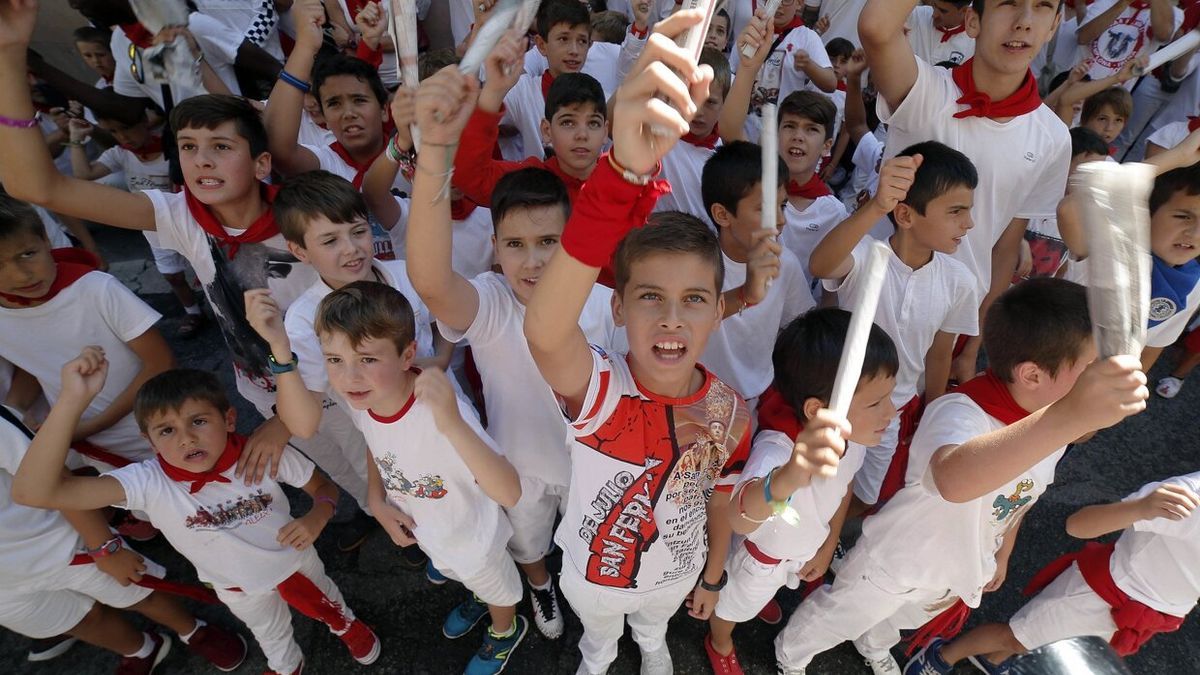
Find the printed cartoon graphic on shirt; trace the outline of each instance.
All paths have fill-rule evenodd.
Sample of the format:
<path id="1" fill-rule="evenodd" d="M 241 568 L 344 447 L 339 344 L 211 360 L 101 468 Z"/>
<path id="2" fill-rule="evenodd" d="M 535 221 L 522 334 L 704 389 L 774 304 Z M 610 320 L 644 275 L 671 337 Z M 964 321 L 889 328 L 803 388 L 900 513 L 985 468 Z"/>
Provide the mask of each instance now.
<path id="1" fill-rule="evenodd" d="M 1117 70 L 1141 50 L 1146 38 L 1148 14 L 1143 18 L 1143 12 L 1140 11 L 1131 16 L 1124 16 L 1117 19 L 1100 38 L 1092 43 L 1092 56 L 1097 64 L 1106 68 Z"/>
<path id="2" fill-rule="evenodd" d="M 1012 495 L 998 495 L 993 502 L 993 516 L 998 522 L 1003 522 L 1016 514 L 1032 501 L 1033 497 L 1028 495 L 1022 497 L 1023 493 L 1032 491 L 1035 483 L 1030 479 L 1025 479 L 1018 483 Z"/>
<path id="3" fill-rule="evenodd" d="M 376 461 L 386 492 L 395 493 L 419 499 L 440 499 L 448 494 L 442 476 L 426 474 L 415 481 L 410 481 L 396 465 L 396 460 L 393 455 L 388 454 Z"/>
<path id="4" fill-rule="evenodd" d="M 260 521 L 267 516 L 274 498 L 270 494 L 257 490 L 254 494 L 241 497 L 235 500 L 227 500 L 212 510 L 201 506 L 194 515 L 185 518 L 185 527 L 194 530 L 215 530 L 232 529 L 244 525 L 251 525 Z"/>

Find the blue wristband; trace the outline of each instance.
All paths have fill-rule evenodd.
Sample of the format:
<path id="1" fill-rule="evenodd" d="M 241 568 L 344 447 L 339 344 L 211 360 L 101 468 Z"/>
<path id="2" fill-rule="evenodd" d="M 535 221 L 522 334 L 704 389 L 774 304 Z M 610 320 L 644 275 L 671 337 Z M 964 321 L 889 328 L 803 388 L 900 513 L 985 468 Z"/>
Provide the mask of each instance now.
<path id="1" fill-rule="evenodd" d="M 277 78 L 288 84 L 305 93 L 309 93 L 311 86 L 309 83 L 302 80 L 281 69 Z"/>
<path id="2" fill-rule="evenodd" d="M 772 469 L 767 475 L 763 482 L 764 499 L 768 504 L 772 504 L 774 501 L 770 488 L 771 479 L 776 470 L 777 469 Z"/>

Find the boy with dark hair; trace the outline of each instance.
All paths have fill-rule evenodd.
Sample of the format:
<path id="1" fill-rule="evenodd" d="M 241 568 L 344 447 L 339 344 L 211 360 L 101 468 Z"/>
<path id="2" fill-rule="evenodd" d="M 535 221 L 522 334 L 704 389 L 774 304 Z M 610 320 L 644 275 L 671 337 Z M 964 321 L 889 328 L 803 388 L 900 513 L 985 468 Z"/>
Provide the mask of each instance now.
<path id="1" fill-rule="evenodd" d="M 934 141 L 914 145 L 883 164 L 879 187 L 873 199 L 836 227 L 816 246 L 809 264 L 814 277 L 823 279 L 824 290 L 837 293 L 841 307 L 851 310 L 864 282 L 863 270 L 871 250 L 870 230 L 883 216 L 890 219 L 896 230 L 887 241 L 890 253 L 874 321 L 893 339 L 901 361 L 892 401 L 901 414 L 888 428 L 881 442 L 868 448 L 863 467 L 855 478 L 856 516 L 867 506 L 885 502 L 903 485 L 909 441 L 915 431 L 923 394 L 928 403 L 946 392 L 956 335 L 978 335 L 976 283 L 964 265 L 950 256 L 973 225 L 970 213 L 978 177 L 974 167 L 964 154 Z"/>
<path id="2" fill-rule="evenodd" d="M 834 555 L 853 492 L 850 485 L 864 458 L 865 446 L 876 445 L 897 411 L 889 401 L 899 365 L 895 346 L 882 328 L 872 326 L 861 372 L 847 416 L 851 429 L 834 476 L 822 477 L 804 463 L 810 445 L 819 445 L 816 434 L 829 427 L 829 402 L 851 318 L 848 312 L 835 308 L 817 309 L 793 320 L 781 331 L 773 349 L 774 385 L 763 395 L 758 411 L 758 432 L 728 515 L 738 539 L 725 567 L 730 579 L 713 614 L 704 647 L 716 674 L 741 675 L 731 635 L 736 624 L 753 619 L 783 586 L 797 587 L 800 582 L 820 582 Z M 773 504 L 791 503 L 801 518 L 791 523 L 775 515 Z"/>
<path id="3" fill-rule="evenodd" d="M 486 615 L 492 620 L 482 646 L 465 669 L 466 675 L 492 675 L 504 669 L 527 631 L 528 621 L 515 612 L 522 595 L 519 573 L 504 547 L 513 532 L 501 507 L 511 508 L 519 501 L 522 490 L 518 474 L 482 428 L 473 409 L 456 395 L 446 375 L 439 368 L 414 369 L 412 308 L 401 292 L 377 282 L 356 281 L 323 298 L 314 327 L 321 341 L 331 386 L 350 404 L 350 416 L 363 433 L 371 453 L 369 489 L 372 512 L 397 546 L 419 544 L 439 572 L 462 583 L 473 594 L 447 616 L 442 633 L 452 639 L 464 636 Z M 292 399 L 281 398 L 281 405 L 307 394 L 299 377 L 283 377 L 280 385 L 298 394 Z M 273 339 L 272 350 L 285 359 L 287 344 Z"/>
<path id="4" fill-rule="evenodd" d="M 80 27 L 74 30 L 72 35 L 77 52 L 87 67 L 95 72 L 100 77 L 95 86 L 99 88 L 106 88 L 111 86 L 115 76 L 115 61 L 110 48 L 111 34 L 108 30 L 89 25 Z"/>
<path id="5" fill-rule="evenodd" d="M 590 42 L 593 46 L 599 43 L 607 43 L 621 45 L 624 41 L 631 21 L 619 12 L 610 10 L 592 13 L 590 23 Z"/>
<path id="6" fill-rule="evenodd" d="M 1066 445 L 1088 433 L 1112 425 L 1144 408 L 1148 393 L 1136 357 L 1125 355 L 1097 361 L 1084 288 L 1059 279 L 1032 279 L 1010 288 L 990 307 L 983 333 L 991 370 L 931 403 L 913 440 L 905 486 L 863 525 L 863 535 L 849 554 L 832 587 L 824 587 L 805 600 L 775 643 L 781 674 L 801 673 L 816 655 L 848 639 L 868 661 L 888 664 L 876 672 L 895 672 L 899 668 L 888 650 L 899 641 L 899 631 L 925 625 L 911 641 L 921 647 L 933 636 L 949 636 L 960 629 L 971 607 L 977 607 L 984 592 L 994 591 L 1003 583 L 1021 519 L 1050 483 Z M 931 565 L 937 559 L 955 561 L 953 565 Z"/>
<path id="7" fill-rule="evenodd" d="M 973 0 L 932 0 L 932 2 L 915 7 L 906 22 L 908 40 L 916 57 L 930 64 L 950 62 L 956 65 L 963 63 L 974 55 L 975 41 L 966 31 L 966 14 Z"/>
<path id="8" fill-rule="evenodd" d="M 137 423 L 156 451 L 156 457 L 94 477 L 72 475 L 61 470 L 81 413 L 103 385 L 110 365 L 99 347 L 89 347 L 63 367 L 64 391 L 26 453 L 14 482 L 15 498 L 21 503 L 47 508 L 92 509 L 115 504 L 146 511 L 173 547 L 193 564 L 201 580 L 211 585 L 219 598 L 251 630 L 266 655 L 271 674 L 300 673 L 304 656 L 293 638 L 289 606 L 323 623 L 344 642 L 353 658 L 364 665 L 376 661 L 381 650 L 377 636 L 346 607 L 337 585 L 329 579 L 312 545 L 335 511 L 337 489 L 298 452 L 286 448 L 280 461 L 278 482 L 272 477 L 253 487 L 235 479 L 234 468 L 247 440 L 234 432 L 236 415 L 214 373 L 184 369 L 167 371 L 146 382 L 138 392 Z M 314 501 L 307 514 L 292 520 L 289 501 L 280 484 L 302 488 Z"/>

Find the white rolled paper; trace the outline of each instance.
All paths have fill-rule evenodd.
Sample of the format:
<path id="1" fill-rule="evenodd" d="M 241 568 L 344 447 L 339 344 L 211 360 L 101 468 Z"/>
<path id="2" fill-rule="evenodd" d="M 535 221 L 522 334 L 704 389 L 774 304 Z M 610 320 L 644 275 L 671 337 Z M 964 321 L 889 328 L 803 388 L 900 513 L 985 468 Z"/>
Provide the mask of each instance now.
<path id="1" fill-rule="evenodd" d="M 842 418 L 846 417 L 856 387 L 861 377 L 863 363 L 870 333 L 877 307 L 887 266 L 888 249 L 884 243 L 877 241 L 872 245 L 863 270 L 863 282 L 852 304 L 852 315 L 837 371 L 829 408 Z"/>
<path id="2" fill-rule="evenodd" d="M 700 9 L 704 14 L 704 19 L 698 24 L 693 26 L 678 36 L 675 41 L 677 45 L 686 50 L 693 63 L 697 63 L 699 58 L 716 5 L 718 0 L 684 0 L 678 9 L 678 11 Z M 669 132 L 658 125 L 651 126 L 651 132 L 659 136 L 668 136 Z"/>
<path id="3" fill-rule="evenodd" d="M 417 20 L 417 10 L 415 0 L 390 0 L 390 17 L 388 29 L 394 45 L 398 71 L 403 85 L 414 89 L 419 86 Z M 409 126 L 415 149 L 419 151 L 420 145 L 419 129 L 415 123 Z"/>
<path id="4" fill-rule="evenodd" d="M 773 22 L 774 16 L 783 0 L 769 0 L 765 7 L 765 15 L 770 26 Z M 742 45 L 741 54 L 743 58 L 752 58 L 756 50 L 748 45 Z"/>
<path id="5" fill-rule="evenodd" d="M 480 68 L 497 43 L 501 40 L 504 34 L 511 28 L 521 6 L 521 0 L 498 0 L 489 18 L 477 32 L 473 41 L 459 63 L 460 72 L 470 75 L 478 75 Z"/>
<path id="6" fill-rule="evenodd" d="M 542 1 L 543 0 L 522 0 L 521 6 L 513 24 L 514 28 L 527 32 L 530 28 Z"/>
<path id="7" fill-rule="evenodd" d="M 1139 77 L 1178 58 L 1188 51 L 1200 46 L 1200 30 L 1193 30 L 1150 55 L 1148 65 L 1144 68 L 1134 68 L 1134 74 Z"/>
<path id="8" fill-rule="evenodd" d="M 762 155 L 761 168 L 762 218 L 761 225 L 763 229 L 774 230 L 778 228 L 777 216 L 778 212 L 778 165 L 779 157 L 777 145 L 777 107 L 773 104 L 764 104 L 761 111 L 762 125 L 760 137 Z"/>

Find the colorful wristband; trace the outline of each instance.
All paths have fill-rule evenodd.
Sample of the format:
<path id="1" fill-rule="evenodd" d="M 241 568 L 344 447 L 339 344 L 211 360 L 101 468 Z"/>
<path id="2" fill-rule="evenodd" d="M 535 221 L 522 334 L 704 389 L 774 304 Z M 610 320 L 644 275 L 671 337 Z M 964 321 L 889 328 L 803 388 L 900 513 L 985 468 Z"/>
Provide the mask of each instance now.
<path id="1" fill-rule="evenodd" d="M 18 119 L 0 115 L 0 126 L 3 126 L 13 128 L 26 129 L 36 127 L 39 122 L 36 116 L 30 119 Z"/>
<path id="2" fill-rule="evenodd" d="M 285 70 L 280 70 L 278 77 L 278 79 L 294 87 L 304 93 L 309 93 L 311 89 L 310 83 L 304 81 L 292 75 Z"/>
<path id="3" fill-rule="evenodd" d="M 332 514 L 336 516 L 337 509 L 337 505 L 336 501 L 329 497 L 325 496 L 319 496 L 315 498 L 314 503 L 326 503 L 331 506 Z"/>

